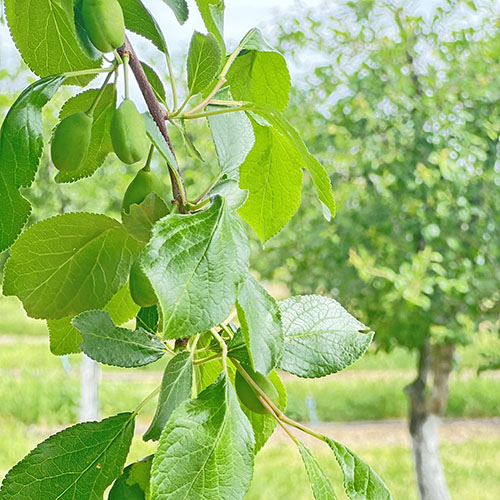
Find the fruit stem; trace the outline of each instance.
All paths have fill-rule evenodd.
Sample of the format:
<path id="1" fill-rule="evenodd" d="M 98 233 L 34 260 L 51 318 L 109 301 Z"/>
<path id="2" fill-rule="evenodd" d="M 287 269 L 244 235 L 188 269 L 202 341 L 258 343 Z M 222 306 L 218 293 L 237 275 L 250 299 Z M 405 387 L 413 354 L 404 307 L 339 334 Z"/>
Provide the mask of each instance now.
<path id="1" fill-rule="evenodd" d="M 215 328 L 211 328 L 210 331 L 213 337 L 216 339 L 220 346 L 222 351 L 222 362 L 224 371 L 228 376 L 228 368 L 227 361 L 228 349 L 226 344 Z"/>
<path id="2" fill-rule="evenodd" d="M 292 440 L 298 447 L 299 443 L 299 442 L 297 438 L 290 431 L 284 424 L 276 414 L 264 398 L 258 395 L 259 396 L 257 396 L 260 402 L 266 409 L 269 413 L 276 421 L 281 427 L 284 431 Z"/>
<path id="3" fill-rule="evenodd" d="M 151 144 L 147 159 L 145 165 L 142 170 L 146 172 L 150 172 L 151 170 L 151 164 L 154 151 L 154 146 L 155 145 Z"/>
<path id="4" fill-rule="evenodd" d="M 89 109 L 86 114 L 91 117 L 93 117 L 94 112 L 100 101 L 100 100 L 106 89 L 106 87 L 110 80 L 114 72 L 110 72 L 106 77 L 99 91 L 99 92 L 94 101 Z"/>
<path id="5" fill-rule="evenodd" d="M 168 70 L 171 88 L 172 92 L 173 104 L 173 110 L 177 109 L 178 103 L 178 99 L 176 90 L 175 81 L 172 63 L 169 53 L 167 49 L 166 58 L 167 68 Z"/>
<path id="6" fill-rule="evenodd" d="M 159 385 L 138 405 L 134 411 L 134 414 L 138 414 L 144 407 L 149 401 L 158 395 L 161 389 L 161 385 Z"/>
<path id="7" fill-rule="evenodd" d="M 191 116 L 195 114 L 203 109 L 210 104 L 212 100 L 226 82 L 226 76 L 232 64 L 241 51 L 243 47 L 238 45 L 231 55 L 228 58 L 220 74 L 219 73 L 218 81 L 214 88 L 208 96 L 199 104 L 184 114 L 185 117 Z"/>
<path id="8" fill-rule="evenodd" d="M 197 199 L 192 202 L 193 205 L 195 205 L 199 203 L 211 190 L 219 180 L 221 178 L 222 174 L 223 173 L 219 173 L 212 183 L 209 186 Z"/>
<path id="9" fill-rule="evenodd" d="M 174 157 L 176 156 L 168 132 L 165 121 L 165 112 L 161 106 L 148 80 L 140 61 L 137 56 L 127 37 L 124 45 L 117 50 L 119 54 L 127 53 L 130 58 L 130 67 L 135 77 L 150 112 L 152 116 Z M 174 201 L 179 207 L 180 213 L 185 213 L 183 200 L 187 199 L 186 191 L 182 179 L 180 172 L 176 166 L 168 164 L 171 183 Z"/>
<path id="10" fill-rule="evenodd" d="M 128 53 L 124 53 L 123 55 L 124 75 L 125 98 L 127 101 L 129 98 L 129 74 L 128 70 L 129 62 L 129 57 Z"/>
<path id="11" fill-rule="evenodd" d="M 198 366 L 211 361 L 216 360 L 221 358 L 221 354 L 219 353 L 220 354 L 216 354 L 209 357 L 198 359 L 194 361 L 193 360 L 193 364 Z"/>
<path id="12" fill-rule="evenodd" d="M 88 70 L 83 70 L 63 73 L 63 75 L 67 77 L 67 78 L 81 76 L 97 74 L 104 73 L 108 73 L 113 72 L 116 68 L 117 64 L 112 64 L 112 66 L 105 68 L 92 69 Z"/>
<path id="13" fill-rule="evenodd" d="M 238 107 L 230 107 L 226 108 L 213 111 L 204 112 L 193 114 L 183 114 L 175 118 L 177 119 L 196 119 L 219 115 L 233 112 L 242 111 L 242 108 Z"/>
<path id="14" fill-rule="evenodd" d="M 252 387 L 256 393 L 256 395 L 262 397 L 268 404 L 273 411 L 279 418 L 282 422 L 287 424 L 322 441 L 326 441 L 324 436 L 293 420 L 288 417 L 282 412 L 259 386 L 254 381 L 237 360 L 232 359 L 233 364 L 235 365 L 237 369 Z"/>
<path id="15" fill-rule="evenodd" d="M 186 203 L 185 207 L 189 213 L 198 211 L 210 203 L 210 199 L 206 199 L 196 204 Z"/>

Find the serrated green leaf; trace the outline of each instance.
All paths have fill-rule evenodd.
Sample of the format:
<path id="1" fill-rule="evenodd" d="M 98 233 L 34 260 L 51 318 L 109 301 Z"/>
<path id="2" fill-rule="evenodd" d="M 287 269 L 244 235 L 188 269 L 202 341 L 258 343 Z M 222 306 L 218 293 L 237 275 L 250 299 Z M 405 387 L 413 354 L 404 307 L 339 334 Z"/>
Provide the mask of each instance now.
<path id="1" fill-rule="evenodd" d="M 53 96 L 64 82 L 65 76 L 57 75 L 45 78 L 32 84 L 21 93 L 9 111 L 2 125 L 0 133 L 0 198 L 1 202 L 0 219 L 0 252 L 8 248 L 15 240 L 24 226 L 31 211 L 31 205 L 19 192 L 20 187 L 29 187 L 32 183 L 39 165 L 44 146 L 43 128 L 41 110 Z"/>
<path id="2" fill-rule="evenodd" d="M 109 493 L 108 500 L 149 500 L 150 496 L 150 487 L 149 485 L 151 468 L 153 456 L 151 455 L 139 461 L 131 464 L 126 467 L 121 475 L 114 483 L 112 488 Z"/>
<path id="3" fill-rule="evenodd" d="M 351 500 L 392 500 L 392 496 L 384 482 L 373 469 L 354 453 L 343 445 L 325 436 L 325 441 L 333 451 L 344 475 L 344 487 L 347 494 Z"/>
<path id="4" fill-rule="evenodd" d="M 264 38 L 262 32 L 257 28 L 253 28 L 245 35 L 239 44 L 242 49 L 249 50 L 254 50 L 264 52 L 276 52 L 267 42 Z"/>
<path id="5" fill-rule="evenodd" d="M 128 29 L 148 39 L 161 51 L 166 54 L 168 53 L 167 45 L 165 39 L 159 26 L 155 19 L 149 11 L 140 0 L 118 0 L 122 8 L 125 24 Z"/>
<path id="6" fill-rule="evenodd" d="M 337 497 L 328 478 L 319 465 L 307 447 L 301 442 L 299 442 L 299 450 L 306 470 L 314 497 L 317 500 L 337 500 Z"/>
<path id="7" fill-rule="evenodd" d="M 166 352 L 164 344 L 154 335 L 140 328 L 134 331 L 128 329 L 115 326 L 108 312 L 97 310 L 84 312 L 72 319 L 72 325 L 81 333 L 83 340 L 81 347 L 82 351 L 92 359 L 104 364 L 129 368 L 143 366 L 154 362 L 161 358 Z"/>
<path id="8" fill-rule="evenodd" d="M 214 35 L 218 42 L 221 49 L 221 54 L 225 57 L 226 51 L 224 40 L 224 11 L 225 9 L 224 0 L 196 0 L 197 5 L 207 30 Z"/>
<path id="9" fill-rule="evenodd" d="M 240 189 L 236 180 L 228 179 L 220 179 L 208 193 L 208 197 L 213 198 L 220 196 L 224 198 L 229 209 L 234 210 L 238 209 L 245 203 L 248 198 L 248 191 Z"/>
<path id="10" fill-rule="evenodd" d="M 251 360 L 245 336 L 241 328 L 238 328 L 232 339 L 231 338 L 227 344 L 228 350 L 228 354 L 229 358 L 233 359 L 247 366 L 251 366 Z M 217 349 L 217 352 L 220 352 L 220 349 Z"/>
<path id="11" fill-rule="evenodd" d="M 147 112 L 142 114 L 144 119 L 148 135 L 158 151 L 164 158 L 169 165 L 173 168 L 177 169 L 178 167 L 177 161 L 160 131 L 154 120 L 149 112 Z"/>
<path id="12" fill-rule="evenodd" d="M 187 63 L 188 85 L 189 90 L 192 95 L 196 95 L 206 89 L 214 80 L 221 62 L 221 53 L 219 45 L 213 34 L 209 33 L 205 35 L 195 31 L 192 37 L 189 49 Z"/>
<path id="13" fill-rule="evenodd" d="M 145 62 L 141 62 L 142 67 L 151 86 L 157 97 L 161 102 L 166 103 L 166 92 L 163 84 L 160 78 L 154 69 Z"/>
<path id="14" fill-rule="evenodd" d="M 296 296 L 279 303 L 282 315 L 282 320 L 285 343 L 284 353 L 280 365 L 282 369 L 298 376 L 310 378 L 321 377 L 340 371 L 353 363 L 363 355 L 370 344 L 373 337 L 373 332 L 366 333 L 369 329 L 351 315 L 335 300 L 325 297 L 314 295 Z"/>
<path id="15" fill-rule="evenodd" d="M 237 308 L 242 330 L 245 336 L 253 368 L 263 374 L 267 375 L 277 366 L 283 354 L 284 344 L 280 310 L 276 301 L 252 276 L 248 275 L 240 290 L 237 301 Z"/>
<path id="16" fill-rule="evenodd" d="M 155 415 L 148 429 L 143 436 L 144 441 L 153 440 L 158 440 L 166 424 L 174 410 L 182 403 L 186 400 L 191 398 L 193 378 L 193 362 L 191 353 L 183 351 L 177 354 L 170 360 L 165 369 L 161 386 L 161 390 Z"/>
<path id="17" fill-rule="evenodd" d="M 240 188 L 249 190 L 249 196 L 246 202 L 239 210 L 239 214 L 254 230 L 262 241 L 266 241 L 280 231 L 288 222 L 295 213 L 300 205 L 302 181 L 301 159 L 294 145 L 288 138 L 272 127 L 265 127 L 253 122 L 253 127 L 255 138 L 255 145 L 240 168 Z"/>
<path id="18" fill-rule="evenodd" d="M 132 441 L 134 430 L 134 413 L 123 413 L 97 422 L 89 422 L 75 425 L 55 434 L 40 444 L 15 466 L 9 472 L 3 481 L 0 496 L 4 500 L 72 500 L 77 499 L 102 500 L 104 491 L 121 472 Z"/>
<path id="19" fill-rule="evenodd" d="M 11 34 L 15 43 L 28 67 L 36 74 L 41 77 L 101 67 L 101 59 L 93 59 L 84 52 L 77 36 L 73 17 L 68 16 L 63 4 L 60 0 L 5 0 L 6 12 Z M 66 83 L 75 84 L 86 86 L 96 75 L 84 75 L 70 78 Z"/>
<path id="20" fill-rule="evenodd" d="M 188 216 L 184 215 L 172 214 L 164 218 L 155 225 L 151 239 L 139 258 L 143 270 L 148 277 L 158 298 L 163 314 L 163 328 L 164 338 L 182 338 L 207 330 L 223 321 L 228 315 L 235 303 L 238 287 L 247 274 L 249 253 L 247 237 L 240 221 L 228 211 L 222 198 L 217 198 L 208 210 Z"/>
<path id="21" fill-rule="evenodd" d="M 258 50 L 250 50 L 239 55 L 233 63 L 227 75 L 227 80 L 230 87 L 232 96 L 239 101 L 247 101 L 263 105 L 270 105 L 281 111 L 285 109 L 288 103 L 291 86 L 291 81 L 286 62 L 282 55 L 276 52 L 262 52 Z"/>
<path id="22" fill-rule="evenodd" d="M 47 325 L 49 332 L 50 350 L 53 355 L 61 356 L 81 352 L 80 346 L 83 340 L 80 333 L 75 329 L 71 323 L 73 316 L 69 316 L 61 319 L 51 320 L 47 320 Z"/>
<path id="23" fill-rule="evenodd" d="M 239 168 L 251 150 L 255 142 L 255 138 L 251 122 L 244 112 L 232 112 L 229 113 L 211 116 L 208 119 L 209 124 L 218 159 L 219 165 L 222 175 L 229 179 L 239 180 Z M 208 110 L 213 112 L 224 108 L 220 106 L 209 106 Z"/>
<path id="24" fill-rule="evenodd" d="M 58 320 L 47 320 L 47 324 L 50 336 L 50 349 L 53 355 L 65 355 L 80 352 L 83 339 L 80 333 L 71 323 L 73 316 L 69 316 Z M 133 301 L 131 297 L 128 283 L 116 293 L 103 309 L 109 312 L 114 323 L 120 325 L 133 318 L 139 309 L 139 307 Z"/>
<path id="25" fill-rule="evenodd" d="M 78 314 L 86 310 L 104 307 L 115 293 L 127 282 L 131 265 L 140 250 L 141 245 L 127 233 L 123 226 L 114 219 L 101 215 L 85 213 L 71 213 L 42 220 L 25 231 L 12 247 L 10 257 L 5 267 L 3 294 L 19 297 L 29 315 L 34 318 L 57 319 Z"/>
<path id="26" fill-rule="evenodd" d="M 56 182 L 61 183 L 73 182 L 82 178 L 88 177 L 94 174 L 97 169 L 103 164 L 106 158 L 113 150 L 109 130 L 112 118 L 115 111 L 116 95 L 116 90 L 114 85 L 107 85 L 94 112 L 94 119 L 92 125 L 92 132 L 91 139 L 87 153 L 81 164 L 76 170 L 67 172 L 59 171 L 55 178 Z M 70 115 L 79 112 L 86 112 L 91 106 L 100 90 L 98 89 L 91 89 L 73 97 L 66 102 L 61 110 L 59 117 L 61 120 Z"/>
<path id="27" fill-rule="evenodd" d="M 170 211 L 165 202 L 155 193 L 151 193 L 138 205 L 133 203 L 129 209 L 129 213 L 122 212 L 121 216 L 123 225 L 131 235 L 139 241 L 146 243 L 149 241 L 154 224 L 169 213 Z"/>
<path id="28" fill-rule="evenodd" d="M 140 308 L 133 300 L 130 293 L 129 283 L 127 282 L 110 300 L 103 309 L 110 313 L 111 318 L 116 325 L 121 325 L 134 318 L 139 311 Z"/>
<path id="29" fill-rule="evenodd" d="M 256 454 L 260 451 L 265 444 L 272 435 L 277 425 L 276 421 L 270 414 L 259 414 L 253 412 L 242 405 L 242 409 L 245 414 L 251 423 L 254 433 L 256 442 L 254 452 Z M 277 373 L 273 371 L 270 373 L 269 378 L 275 387 L 279 395 L 279 400 L 278 407 L 283 413 L 286 409 L 287 403 L 287 397 L 286 390 L 282 382 Z"/>
<path id="30" fill-rule="evenodd" d="M 185 23 L 189 16 L 189 9 L 186 0 L 163 0 L 173 11 L 178 21 L 181 25 Z"/>
<path id="31" fill-rule="evenodd" d="M 151 333 L 156 334 L 158 330 L 159 317 L 157 304 L 149 307 L 145 308 L 141 308 L 139 312 L 136 317 L 136 328 L 142 328 L 147 331 Z"/>
<path id="32" fill-rule="evenodd" d="M 328 220 L 335 215 L 336 208 L 333 196 L 331 181 L 325 169 L 321 164 L 309 151 L 300 136 L 291 124 L 275 109 L 270 106 L 256 106 L 252 105 L 248 107 L 267 121 L 270 126 L 274 127 L 277 131 L 288 139 L 301 159 L 301 167 L 307 169 L 310 173 L 316 189 L 318 197 L 324 208 L 325 215 Z"/>
<path id="33" fill-rule="evenodd" d="M 154 460 L 151 475 L 151 486 L 152 500 L 175 500 L 198 499 L 223 500 L 242 500 L 252 479 L 254 438 L 250 424 L 240 408 L 234 389 L 224 374 L 217 382 L 201 393 L 196 400 L 187 401 L 173 413 L 162 434 Z"/>

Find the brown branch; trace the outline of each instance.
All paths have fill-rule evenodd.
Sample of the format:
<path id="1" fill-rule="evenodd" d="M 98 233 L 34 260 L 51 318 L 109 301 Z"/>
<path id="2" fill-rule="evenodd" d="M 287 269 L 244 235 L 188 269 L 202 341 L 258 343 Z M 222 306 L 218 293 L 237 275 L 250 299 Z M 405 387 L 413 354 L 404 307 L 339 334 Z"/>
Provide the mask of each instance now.
<path id="1" fill-rule="evenodd" d="M 118 53 L 122 56 L 128 53 L 130 66 L 149 110 L 162 135 L 165 139 L 174 157 L 176 157 L 166 125 L 165 120 L 165 112 L 157 99 L 153 89 L 148 80 L 140 61 L 135 52 L 128 38 L 126 38 L 124 45 L 118 49 Z M 181 199 L 187 199 L 185 188 L 183 184 L 179 169 L 174 165 L 169 165 L 169 172 L 174 200 L 178 205 L 180 212 L 184 214 L 184 207 Z M 180 184 L 177 180 L 176 176 L 172 170 L 177 169 Z"/>

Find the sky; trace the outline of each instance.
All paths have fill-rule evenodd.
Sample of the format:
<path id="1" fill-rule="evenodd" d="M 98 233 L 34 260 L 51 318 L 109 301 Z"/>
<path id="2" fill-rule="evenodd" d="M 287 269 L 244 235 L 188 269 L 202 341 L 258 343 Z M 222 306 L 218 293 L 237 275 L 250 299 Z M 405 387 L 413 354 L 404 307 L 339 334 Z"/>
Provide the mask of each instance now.
<path id="1" fill-rule="evenodd" d="M 254 27 L 259 27 L 263 30 L 265 35 L 272 30 L 274 19 L 278 19 L 296 4 L 301 4 L 300 0 L 226 0 L 225 25 L 225 36 L 229 50 L 235 47 L 237 42 L 243 37 L 248 30 Z M 186 54 L 190 39 L 194 30 L 206 32 L 203 22 L 196 6 L 195 0 L 188 0 L 190 11 L 189 19 L 183 26 L 179 25 L 173 13 L 163 0 L 143 0 L 144 4 L 153 12 L 164 34 L 174 60 Z M 19 56 L 10 37 L 7 26 L 0 23 L 0 69 L 18 68 Z M 443 0 L 417 0 L 420 7 L 424 10 L 429 10 Z M 137 37 L 131 36 L 132 40 L 139 52 L 148 45 Z M 312 7 L 321 4 L 323 0 L 302 0 L 302 4 Z M 25 82 L 18 81 L 20 85 L 24 87 Z M 294 74 L 294 68 L 290 67 L 292 74 Z M 2 92 L 2 85 L 0 81 L 0 92 Z"/>

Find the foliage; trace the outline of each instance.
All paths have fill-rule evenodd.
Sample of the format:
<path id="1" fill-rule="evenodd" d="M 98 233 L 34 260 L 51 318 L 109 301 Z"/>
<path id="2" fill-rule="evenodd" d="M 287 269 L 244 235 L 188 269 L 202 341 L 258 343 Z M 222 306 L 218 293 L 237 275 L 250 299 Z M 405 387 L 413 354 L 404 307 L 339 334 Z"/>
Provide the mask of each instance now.
<path id="1" fill-rule="evenodd" d="M 40 77 L 17 98 L 3 122 L 0 139 L 0 187 L 4 206 L 0 212 L 0 250 L 10 249 L 3 282 L 3 294 L 19 297 L 28 315 L 48 321 L 52 351 L 60 355 L 80 351 L 106 365 L 132 368 L 147 365 L 166 355 L 174 356 L 166 365 L 163 381 L 134 411 L 71 427 L 49 437 L 8 472 L 0 491 L 0 499 L 100 498 L 115 480 L 110 497 L 234 500 L 244 498 L 252 480 L 254 457 L 279 423 L 303 455 L 315 495 L 335 499 L 331 484 L 292 430 L 303 432 L 329 445 L 343 472 L 346 494 L 352 499 L 376 500 L 392 498 L 380 476 L 345 446 L 286 417 L 286 392 L 275 369 L 279 368 L 312 379 L 344 369 L 363 355 L 373 334 L 334 301 L 315 296 L 297 298 L 278 304 L 249 273 L 249 246 L 245 220 L 264 242 L 282 229 L 296 212 L 301 200 L 302 169 L 308 170 L 327 219 L 336 212 L 331 185 L 324 167 L 312 156 L 294 127 L 281 115 L 289 101 L 290 77 L 284 57 L 267 44 L 259 31 L 253 28 L 229 54 L 223 37 L 223 0 L 196 0 L 208 34 L 194 33 L 188 52 L 185 97 L 181 103 L 165 39 L 154 17 L 139 0 L 33 0 L 26 2 L 4 1 L 12 37 L 28 67 Z M 85 87 L 98 76 L 105 77 L 99 88 L 85 90 L 65 102 L 52 143 L 52 163 L 61 170 L 51 187 L 95 176 L 111 151 L 127 164 L 137 164 L 150 152 L 141 168 L 148 173 L 155 154 L 164 174 L 159 176 L 164 187 L 140 181 L 141 195 L 130 204 L 126 199 L 121 221 L 96 211 L 65 213 L 47 218 L 23 230 L 31 208 L 20 190 L 33 184 L 49 134 L 44 130 L 43 109 L 65 83 Z M 192 155 L 202 157 L 190 134 L 191 120 L 208 120 L 221 170 L 207 189 L 185 185 L 181 162 L 169 138 L 172 125 L 180 131 Z M 144 439 L 160 440 L 155 455 L 124 468 L 138 414 L 159 393 L 157 412 Z M 171 87 L 168 97 L 155 69 L 141 63 L 122 26 L 145 37 L 165 55 Z M 129 80 L 133 73 L 149 111 L 140 115 L 129 95 Z M 240 403 L 236 373 L 257 403 L 258 413 Z M 165 1 L 182 24 L 188 16 L 185 0 Z M 124 100 L 118 105 L 118 70 L 123 68 Z M 132 265 L 141 276 L 142 284 L 130 283 Z M 119 326 L 136 316 L 136 329 Z M 166 176 L 171 184 L 171 201 L 167 197 Z M 99 51 L 112 52 L 112 62 Z M 231 321 L 238 315 L 240 331 Z M 152 287 L 147 299 L 139 295 Z"/>
<path id="2" fill-rule="evenodd" d="M 300 116 L 299 125 L 312 148 L 331 167 L 340 213 L 334 225 L 325 226 L 318 213 L 307 205 L 285 230 L 268 244 L 263 256 L 256 250 L 255 265 L 265 279 L 273 277 L 286 283 L 293 293 L 323 292 L 340 298 L 377 332 L 377 342 L 389 349 L 396 344 L 420 349 L 427 342 L 467 343 L 481 322 L 495 326 L 500 308 L 498 285 L 500 277 L 499 212 L 500 161 L 498 143 L 500 128 L 499 88 L 493 76 L 500 68 L 497 17 L 489 2 L 476 2 L 477 11 L 471 11 L 471 1 L 435 10 L 432 16 L 419 15 L 417 4 L 408 3 L 406 10 L 388 2 L 367 1 L 325 5 L 319 10 L 300 11 L 283 22 L 280 37 L 281 49 L 293 52 L 299 61 L 313 51 L 318 66 L 305 75 L 302 88 L 295 92 L 290 113 Z"/>

